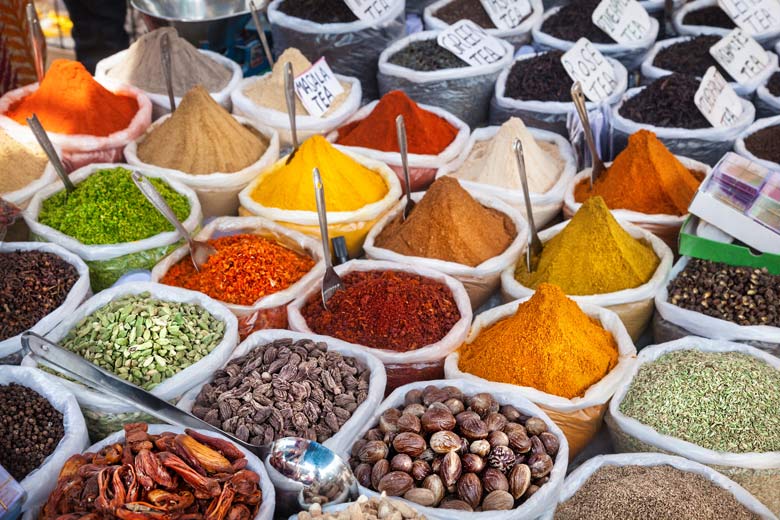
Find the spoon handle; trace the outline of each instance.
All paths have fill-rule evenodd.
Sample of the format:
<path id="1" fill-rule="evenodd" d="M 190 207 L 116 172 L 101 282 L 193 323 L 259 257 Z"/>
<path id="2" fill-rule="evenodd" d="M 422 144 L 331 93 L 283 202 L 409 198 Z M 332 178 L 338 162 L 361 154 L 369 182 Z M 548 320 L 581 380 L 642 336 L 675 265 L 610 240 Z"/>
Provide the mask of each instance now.
<path id="1" fill-rule="evenodd" d="M 571 96 L 582 124 L 584 135 L 592 157 L 592 162 L 591 187 L 596 177 L 600 174 L 603 169 L 603 164 L 597 150 L 588 115 L 585 98 L 580 82 L 575 82 L 571 90 Z"/>
<path id="2" fill-rule="evenodd" d="M 405 190 L 407 201 L 407 206 L 411 206 L 412 202 L 411 195 L 410 178 L 408 164 L 408 144 L 404 118 L 403 115 L 397 115 L 396 122 L 397 136 L 402 162 L 405 181 Z"/>
<path id="3" fill-rule="evenodd" d="M 285 95 L 288 114 L 291 130 L 292 141 L 294 150 L 298 150 L 299 146 L 297 135 L 296 116 L 295 94 L 294 91 L 294 76 L 292 63 L 287 62 L 285 66 Z"/>
<path id="4" fill-rule="evenodd" d="M 33 2 L 29 2 L 26 6 L 26 14 L 29 30 L 29 35 L 32 43 L 36 76 L 39 83 L 43 80 L 44 76 L 43 41 L 39 20 Z"/>
<path id="5" fill-rule="evenodd" d="M 261 9 L 265 9 L 266 3 L 264 0 L 261 8 L 256 7 L 254 0 L 250 0 L 250 9 L 255 26 L 262 45 L 263 47 L 266 58 L 271 68 L 274 66 L 274 59 L 262 24 L 260 18 L 259 13 Z"/>
<path id="6" fill-rule="evenodd" d="M 174 212 L 157 190 L 147 178 L 139 173 L 134 171 L 131 176 L 136 186 L 153 206 L 157 209 L 160 214 L 168 220 L 176 229 L 190 244 L 191 251 L 194 248 L 190 234 L 178 219 Z"/>
<path id="7" fill-rule="evenodd" d="M 175 99 L 172 81 L 172 73 L 171 54 L 169 33 L 164 33 L 161 39 L 161 45 L 162 67 L 165 78 L 170 107 L 170 111 L 174 112 L 176 108 Z"/>
<path id="8" fill-rule="evenodd" d="M 75 188 L 66 171 L 54 147 L 36 115 L 34 113 L 32 117 L 27 119 L 28 126 L 31 130 L 36 138 L 39 144 L 44 151 L 52 165 L 64 184 L 68 192 L 73 192 Z"/>
<path id="9" fill-rule="evenodd" d="M 333 268 L 331 255 L 326 208 L 324 194 L 324 190 L 319 169 L 315 167 L 313 170 L 313 180 L 315 191 L 317 209 L 321 236 L 326 265 L 326 268 Z"/>

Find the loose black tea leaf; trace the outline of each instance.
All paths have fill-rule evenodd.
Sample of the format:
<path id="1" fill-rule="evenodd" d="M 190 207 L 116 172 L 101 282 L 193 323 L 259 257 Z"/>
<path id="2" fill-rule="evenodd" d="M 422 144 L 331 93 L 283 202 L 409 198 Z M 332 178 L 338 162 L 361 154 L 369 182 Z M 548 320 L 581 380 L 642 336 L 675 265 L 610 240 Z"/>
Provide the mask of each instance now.
<path id="1" fill-rule="evenodd" d="M 653 61 L 655 67 L 674 72 L 702 77 L 710 66 L 715 66 L 722 75 L 729 81 L 733 81 L 732 77 L 722 68 L 709 52 L 709 49 L 721 39 L 718 35 L 702 35 L 669 46 L 660 50 Z"/>
<path id="2" fill-rule="evenodd" d="M 438 45 L 436 39 L 412 41 L 407 46 L 391 56 L 388 61 L 393 64 L 414 70 L 423 71 L 432 71 L 444 69 L 468 67 L 469 65 L 454 54 L 448 50 Z"/>
<path id="3" fill-rule="evenodd" d="M 352 12 L 343 0 L 286 0 L 279 5 L 279 11 L 290 16 L 322 24 L 335 23 L 344 23 L 353 22 L 358 20 L 357 16 Z"/>
<path id="4" fill-rule="evenodd" d="M 611 37 L 592 22 L 591 16 L 601 0 L 574 0 L 564 6 L 555 14 L 549 17 L 542 25 L 541 31 L 562 40 L 575 42 L 580 38 L 585 37 L 593 43 L 617 43 Z"/>
<path id="5" fill-rule="evenodd" d="M 693 76 L 675 73 L 656 80 L 637 94 L 625 101 L 619 110 L 621 116 L 636 122 L 662 127 L 695 129 L 712 127 L 694 103 L 694 96 L 701 82 Z"/>
<path id="6" fill-rule="evenodd" d="M 559 51 L 549 51 L 534 57 L 517 61 L 512 67 L 507 78 L 504 96 L 516 99 L 561 102 L 571 102 L 571 96 L 570 92 L 573 82 L 566 72 L 560 60 L 563 53 Z"/>
<path id="7" fill-rule="evenodd" d="M 736 26 L 729 16 L 717 4 L 699 9 L 690 11 L 683 17 L 683 24 L 687 25 L 717 27 L 728 29 L 734 29 Z"/>

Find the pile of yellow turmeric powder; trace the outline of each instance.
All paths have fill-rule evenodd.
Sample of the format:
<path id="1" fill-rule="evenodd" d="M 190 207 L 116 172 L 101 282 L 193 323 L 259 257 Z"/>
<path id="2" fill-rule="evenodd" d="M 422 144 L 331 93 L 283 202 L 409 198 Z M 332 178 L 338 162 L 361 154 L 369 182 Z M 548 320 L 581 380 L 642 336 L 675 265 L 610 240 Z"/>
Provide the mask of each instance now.
<path id="1" fill-rule="evenodd" d="M 569 399 L 582 396 L 588 388 L 602 379 L 616 366 L 619 357 L 616 341 L 610 332 L 601 327 L 600 323 L 587 315 L 555 285 L 543 283 L 529 300 L 519 305 L 514 315 L 505 318 L 482 330 L 473 342 L 461 346 L 459 350 L 459 370 L 491 381 L 535 388 L 540 391 Z"/>

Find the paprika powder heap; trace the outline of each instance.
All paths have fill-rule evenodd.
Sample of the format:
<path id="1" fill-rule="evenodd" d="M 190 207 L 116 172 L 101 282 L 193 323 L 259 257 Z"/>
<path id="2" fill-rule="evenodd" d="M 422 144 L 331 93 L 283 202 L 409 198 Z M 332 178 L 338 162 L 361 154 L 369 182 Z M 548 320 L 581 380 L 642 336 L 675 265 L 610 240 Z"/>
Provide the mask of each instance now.
<path id="1" fill-rule="evenodd" d="M 314 262 L 312 258 L 300 254 L 269 239 L 251 234 L 239 234 L 207 240 L 209 244 L 217 250 L 197 272 L 188 255 L 171 267 L 159 282 L 164 284 L 181 287 L 201 292 L 220 301 L 238 305 L 252 305 L 265 296 L 284 290 L 298 281 L 313 268 Z"/>
<path id="2" fill-rule="evenodd" d="M 139 109 L 138 101 L 132 96 L 112 93 L 97 82 L 80 62 L 58 59 L 53 61 L 38 89 L 10 107 L 5 115 L 21 124 L 26 126 L 26 119 L 36 114 L 42 125 L 48 132 L 97 136 L 103 137 L 125 129 L 129 126 Z"/>
<path id="3" fill-rule="evenodd" d="M 402 91 L 395 90 L 389 92 L 382 97 L 368 116 L 361 120 L 351 122 L 338 130 L 337 144 L 348 146 L 361 147 L 388 152 L 400 152 L 396 128 L 396 116 L 403 115 L 407 133 L 408 152 L 413 154 L 428 155 L 437 155 L 446 149 L 458 135 L 458 129 L 444 118 L 420 107 Z"/>
<path id="4" fill-rule="evenodd" d="M 610 209 L 625 209 L 647 214 L 662 214 L 682 216 L 688 213 L 688 207 L 704 177 L 704 172 L 690 171 L 675 157 L 653 133 L 647 130 L 640 130 L 629 137 L 627 148 L 620 153 L 606 171 L 598 177 L 591 188 L 589 179 L 583 179 L 575 186 L 574 197 L 577 202 L 582 202 L 592 196 L 597 195 L 602 197 Z"/>
<path id="5" fill-rule="evenodd" d="M 542 282 L 530 299 L 520 304 L 515 313 L 483 329 L 471 343 L 464 344 L 459 350 L 459 369 L 489 381 L 531 387 L 546 393 L 570 399 L 583 396 L 589 387 L 601 380 L 617 365 L 618 350 L 616 341 L 610 332 L 604 329 L 598 321 L 584 313 L 574 300 L 568 299 L 560 287 Z"/>
<path id="6" fill-rule="evenodd" d="M 368 347 L 403 352 L 416 350 L 441 340 L 460 319 L 460 313 L 451 291 L 445 284 L 415 274 L 399 271 L 367 271 L 349 273 L 342 278 L 345 288 L 337 292 L 328 300 L 327 309 L 323 305 L 319 292 L 302 307 L 302 314 L 310 329 L 314 332 Z"/>

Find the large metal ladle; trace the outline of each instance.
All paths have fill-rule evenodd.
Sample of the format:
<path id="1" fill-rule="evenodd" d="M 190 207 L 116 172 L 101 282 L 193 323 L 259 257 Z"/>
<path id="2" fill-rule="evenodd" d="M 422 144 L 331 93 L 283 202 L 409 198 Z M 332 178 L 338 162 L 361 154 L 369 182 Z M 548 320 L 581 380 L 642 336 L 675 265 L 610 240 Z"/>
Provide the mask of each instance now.
<path id="1" fill-rule="evenodd" d="M 571 96 L 582 125 L 584 134 L 592 159 L 592 164 L 590 180 L 590 187 L 592 188 L 595 181 L 602 173 L 606 171 L 606 168 L 598 153 L 588 115 L 585 98 L 580 82 L 575 82 L 571 89 Z"/>

